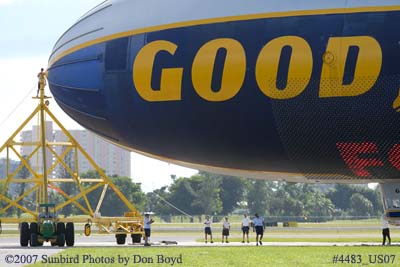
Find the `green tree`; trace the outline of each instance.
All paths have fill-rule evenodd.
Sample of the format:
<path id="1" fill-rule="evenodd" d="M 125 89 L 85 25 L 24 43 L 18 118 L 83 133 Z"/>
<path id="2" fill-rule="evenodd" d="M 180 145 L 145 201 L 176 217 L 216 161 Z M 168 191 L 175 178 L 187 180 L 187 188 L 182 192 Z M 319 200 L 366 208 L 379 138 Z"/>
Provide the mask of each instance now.
<path id="1" fill-rule="evenodd" d="M 369 200 L 372 205 L 372 211 L 368 211 L 368 214 L 363 214 L 363 216 L 373 215 L 377 215 L 381 214 L 382 210 L 382 205 L 380 193 L 380 189 L 372 189 L 365 187 L 343 184 L 337 184 L 334 188 L 327 193 L 327 197 L 331 199 L 332 203 L 334 204 L 336 208 L 344 212 L 349 212 L 353 214 L 350 198 L 351 198 L 353 194 L 357 193 L 361 195 L 368 200 Z"/>
<path id="2" fill-rule="evenodd" d="M 175 179 L 169 188 L 170 193 L 167 199 L 170 203 L 179 209 L 189 214 L 202 214 L 200 207 L 193 205 L 196 197 L 196 191 L 198 191 L 202 179 L 198 176 L 193 177 L 187 178 L 182 177 Z M 171 210 L 172 214 L 182 214 L 178 209 Z"/>
<path id="3" fill-rule="evenodd" d="M 198 190 L 194 192 L 195 197 L 192 205 L 199 208 L 202 214 L 219 214 L 222 210 L 222 203 L 220 197 L 220 190 L 221 178 L 205 172 L 200 172 L 198 175 L 201 180 Z M 195 176 L 191 178 L 197 178 Z"/>
<path id="4" fill-rule="evenodd" d="M 159 189 L 153 190 L 153 192 L 150 192 L 146 194 L 145 210 L 148 211 L 152 211 L 156 213 L 156 214 L 163 215 L 172 214 L 171 207 L 168 203 L 169 203 L 167 200 L 169 196 L 169 192 L 167 192 L 168 186 L 164 186 Z"/>
<path id="5" fill-rule="evenodd" d="M 305 211 L 304 215 L 310 217 L 326 217 L 321 219 L 325 220 L 333 216 L 334 208 L 334 206 L 330 199 L 326 197 L 323 193 L 317 190 L 315 190 L 311 193 L 312 194 L 308 193 L 305 195 Z"/>
<path id="6" fill-rule="evenodd" d="M 372 202 L 362 195 L 363 194 L 357 193 L 355 193 L 351 196 L 350 200 L 351 214 L 355 216 L 369 216 L 371 215 L 373 211 L 373 207 Z"/>
<path id="7" fill-rule="evenodd" d="M 249 184 L 248 185 L 247 194 L 246 192 L 247 203 L 249 211 L 251 214 L 258 213 L 262 215 L 266 215 L 266 213 L 269 209 L 268 202 L 268 200 L 272 200 L 270 198 L 270 189 L 269 185 L 266 181 L 260 180 L 251 180 Z"/>
<path id="8" fill-rule="evenodd" d="M 240 202 L 244 199 L 244 196 L 246 183 L 242 178 L 230 176 L 221 176 L 220 193 L 220 197 L 222 204 L 222 213 L 227 214 L 231 213 L 234 209 L 238 207 Z"/>

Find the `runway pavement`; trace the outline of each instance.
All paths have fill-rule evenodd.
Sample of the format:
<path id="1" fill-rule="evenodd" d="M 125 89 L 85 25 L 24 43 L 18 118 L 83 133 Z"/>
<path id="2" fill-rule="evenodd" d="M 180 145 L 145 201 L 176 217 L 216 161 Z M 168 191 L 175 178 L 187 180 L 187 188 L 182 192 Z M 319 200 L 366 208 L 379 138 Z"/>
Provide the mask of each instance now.
<path id="1" fill-rule="evenodd" d="M 153 246 L 171 246 L 194 247 L 215 247 L 238 246 L 255 246 L 256 244 L 254 240 L 249 243 L 233 242 L 227 243 L 223 243 L 214 239 L 214 243 L 196 242 L 197 236 L 180 236 L 176 237 L 166 236 L 151 237 L 151 242 Z M 91 235 L 90 237 L 82 236 L 76 236 L 74 247 L 132 247 L 143 246 L 143 242 L 140 244 L 133 244 L 130 238 L 127 238 L 126 244 L 117 246 L 114 235 Z M 265 237 L 263 244 L 265 246 L 376 246 L 381 245 L 377 242 L 268 242 L 268 237 Z M 18 236 L 12 237 L 0 237 L 1 246 L 0 251 L 13 249 L 14 250 L 21 250 Z M 67 248 L 52 247 L 48 242 L 42 247 L 29 248 L 31 247 L 22 248 L 24 250 L 48 250 L 58 252 L 58 251 Z M 176 244 L 172 244 L 173 241 L 176 241 Z M 391 245 L 399 245 L 394 243 Z"/>

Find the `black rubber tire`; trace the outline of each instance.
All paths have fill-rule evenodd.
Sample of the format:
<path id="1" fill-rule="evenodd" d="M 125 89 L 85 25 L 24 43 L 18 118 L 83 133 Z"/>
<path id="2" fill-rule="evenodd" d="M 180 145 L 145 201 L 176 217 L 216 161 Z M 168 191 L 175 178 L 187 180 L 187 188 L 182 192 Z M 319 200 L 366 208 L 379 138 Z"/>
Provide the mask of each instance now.
<path id="1" fill-rule="evenodd" d="M 61 247 L 63 247 L 65 244 L 65 224 L 61 222 L 59 222 L 58 224 L 57 222 L 57 227 L 56 231 L 57 235 L 57 245 Z"/>
<path id="2" fill-rule="evenodd" d="M 35 222 L 31 222 L 30 225 L 30 245 L 31 247 L 35 247 L 38 246 L 38 224 Z"/>
<path id="3" fill-rule="evenodd" d="M 35 247 L 38 246 L 38 234 L 36 232 L 32 232 L 30 236 L 30 245 L 31 247 Z"/>
<path id="4" fill-rule="evenodd" d="M 65 233 L 61 233 L 57 235 L 57 245 L 60 247 L 64 247 L 65 243 Z"/>
<path id="5" fill-rule="evenodd" d="M 22 222 L 20 228 L 20 245 L 24 247 L 28 246 L 29 241 L 30 239 L 30 235 L 29 224 L 26 222 Z"/>
<path id="6" fill-rule="evenodd" d="M 126 243 L 126 234 L 117 234 L 115 235 L 116 237 L 116 241 L 118 245 L 122 245 Z"/>
<path id="7" fill-rule="evenodd" d="M 142 235 L 140 234 L 131 234 L 132 242 L 133 243 L 141 243 Z"/>
<path id="8" fill-rule="evenodd" d="M 65 236 L 66 245 L 69 246 L 74 246 L 74 223 L 70 222 L 69 221 L 66 225 Z"/>

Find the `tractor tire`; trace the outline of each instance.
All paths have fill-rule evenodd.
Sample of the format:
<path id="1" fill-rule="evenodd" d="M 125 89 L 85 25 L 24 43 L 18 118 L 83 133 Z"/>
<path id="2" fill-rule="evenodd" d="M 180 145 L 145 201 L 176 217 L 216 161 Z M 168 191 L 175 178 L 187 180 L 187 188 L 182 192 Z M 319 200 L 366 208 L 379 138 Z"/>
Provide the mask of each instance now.
<path id="1" fill-rule="evenodd" d="M 38 234 L 36 232 L 32 232 L 30 236 L 30 245 L 31 247 L 35 247 L 38 246 Z"/>
<path id="2" fill-rule="evenodd" d="M 140 234 L 131 234 L 132 242 L 133 243 L 141 243 L 141 241 L 142 235 Z"/>
<path id="3" fill-rule="evenodd" d="M 20 228 L 20 245 L 23 247 L 29 246 L 28 245 L 30 238 L 29 224 L 26 222 L 22 222 Z"/>
<path id="4" fill-rule="evenodd" d="M 64 247 L 65 243 L 65 233 L 61 233 L 57 235 L 57 245 L 60 247 Z"/>
<path id="5" fill-rule="evenodd" d="M 30 245 L 31 247 L 35 247 L 38 246 L 38 224 L 36 222 L 32 222 L 30 225 Z"/>
<path id="6" fill-rule="evenodd" d="M 126 243 L 126 234 L 117 234 L 115 235 L 116 237 L 116 241 L 118 245 L 122 245 Z"/>
<path id="7" fill-rule="evenodd" d="M 65 244 L 65 224 L 61 222 L 59 222 L 58 224 L 57 222 L 57 227 L 56 231 L 57 237 L 57 244 L 59 247 L 63 247 Z"/>
<path id="8" fill-rule="evenodd" d="M 69 246 L 74 246 L 74 223 L 70 222 L 69 221 L 66 225 L 65 237 L 66 245 Z"/>

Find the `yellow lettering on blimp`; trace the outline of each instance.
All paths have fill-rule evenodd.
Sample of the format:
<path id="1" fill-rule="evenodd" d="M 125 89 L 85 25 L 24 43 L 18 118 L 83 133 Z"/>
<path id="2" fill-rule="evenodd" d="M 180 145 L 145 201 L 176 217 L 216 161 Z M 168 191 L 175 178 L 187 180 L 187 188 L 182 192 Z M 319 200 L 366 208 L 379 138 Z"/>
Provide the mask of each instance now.
<path id="1" fill-rule="evenodd" d="M 160 52 L 165 51 L 173 56 L 177 48 L 177 45 L 171 42 L 161 40 L 149 43 L 140 50 L 136 57 L 133 68 L 133 79 L 137 92 L 144 100 L 152 102 L 163 101 L 175 101 L 181 99 L 181 87 L 183 71 L 183 68 L 168 68 L 162 69 L 160 87 L 158 90 L 152 88 L 151 84 L 153 73 L 153 69 L 156 57 Z"/>
<path id="2" fill-rule="evenodd" d="M 310 80 L 313 66 L 313 60 L 311 48 L 305 40 L 296 36 L 286 36 L 284 37 L 276 38 L 264 46 L 259 54 L 256 65 L 256 80 L 259 87 L 265 95 L 273 99 L 289 99 L 297 96 L 304 91 Z M 292 49 L 288 72 L 287 83 L 285 89 L 278 89 L 276 85 L 277 78 L 282 49 L 290 45 Z"/>
<path id="3" fill-rule="evenodd" d="M 269 98 L 281 100 L 294 98 L 300 95 L 310 83 L 312 73 L 319 73 L 319 70 L 314 70 L 314 60 L 311 47 L 305 39 L 297 36 L 284 36 L 270 40 L 259 52 L 254 68 L 255 73 L 248 73 L 252 68 L 247 65 L 246 50 L 239 41 L 231 38 L 217 38 L 206 43 L 194 54 L 191 70 L 185 70 L 185 75 L 190 75 L 194 90 L 204 100 L 212 102 L 220 102 L 229 100 L 235 97 L 243 87 L 245 79 L 255 79 L 260 91 Z M 342 97 L 352 97 L 361 95 L 369 91 L 374 85 L 379 77 L 382 66 L 382 50 L 377 40 L 369 36 L 352 36 L 348 37 L 331 37 L 328 42 L 327 48 L 322 57 L 322 64 L 319 93 L 319 98 Z M 168 68 L 162 66 L 160 79 L 160 88 L 152 88 L 152 83 L 155 79 L 153 70 L 157 63 L 157 58 L 160 53 L 168 53 L 172 62 L 182 62 L 181 54 L 175 54 L 178 48 L 177 44 L 163 40 L 159 40 L 146 44 L 138 53 L 133 64 L 133 81 L 138 94 L 145 100 L 150 102 L 171 101 L 179 101 L 182 97 L 183 67 Z M 284 88 L 277 88 L 278 73 L 280 68 L 282 51 L 286 47 L 291 47 L 290 59 L 287 68 L 286 84 Z M 355 63 L 353 79 L 347 84 L 343 83 L 347 61 L 350 51 L 354 47 L 358 50 L 357 59 Z M 212 88 L 218 51 L 225 50 L 225 58 L 222 68 L 220 88 Z"/>
<path id="4" fill-rule="evenodd" d="M 229 100 L 235 96 L 240 90 L 244 82 L 246 70 L 246 55 L 244 49 L 240 43 L 234 39 L 223 38 L 210 41 L 201 47 L 195 56 L 192 67 L 192 80 L 194 88 L 200 97 L 211 102 L 217 102 Z M 217 53 L 221 49 L 226 49 L 226 56 L 222 76 L 221 85 L 218 91 L 213 91 L 212 87 L 211 87 Z"/>
<path id="5" fill-rule="evenodd" d="M 382 64 L 382 53 L 380 45 L 373 37 L 367 36 L 358 36 L 354 37 L 333 37 L 329 40 L 326 52 L 334 56 L 332 56 L 331 62 L 325 62 L 322 69 L 319 95 L 321 98 L 334 97 L 351 97 L 361 95 L 370 90 L 375 83 L 379 76 Z M 350 84 L 343 85 L 343 81 L 347 58 L 350 48 L 351 47 L 358 47 L 358 54 L 357 61 L 355 65 L 354 78 Z"/>

